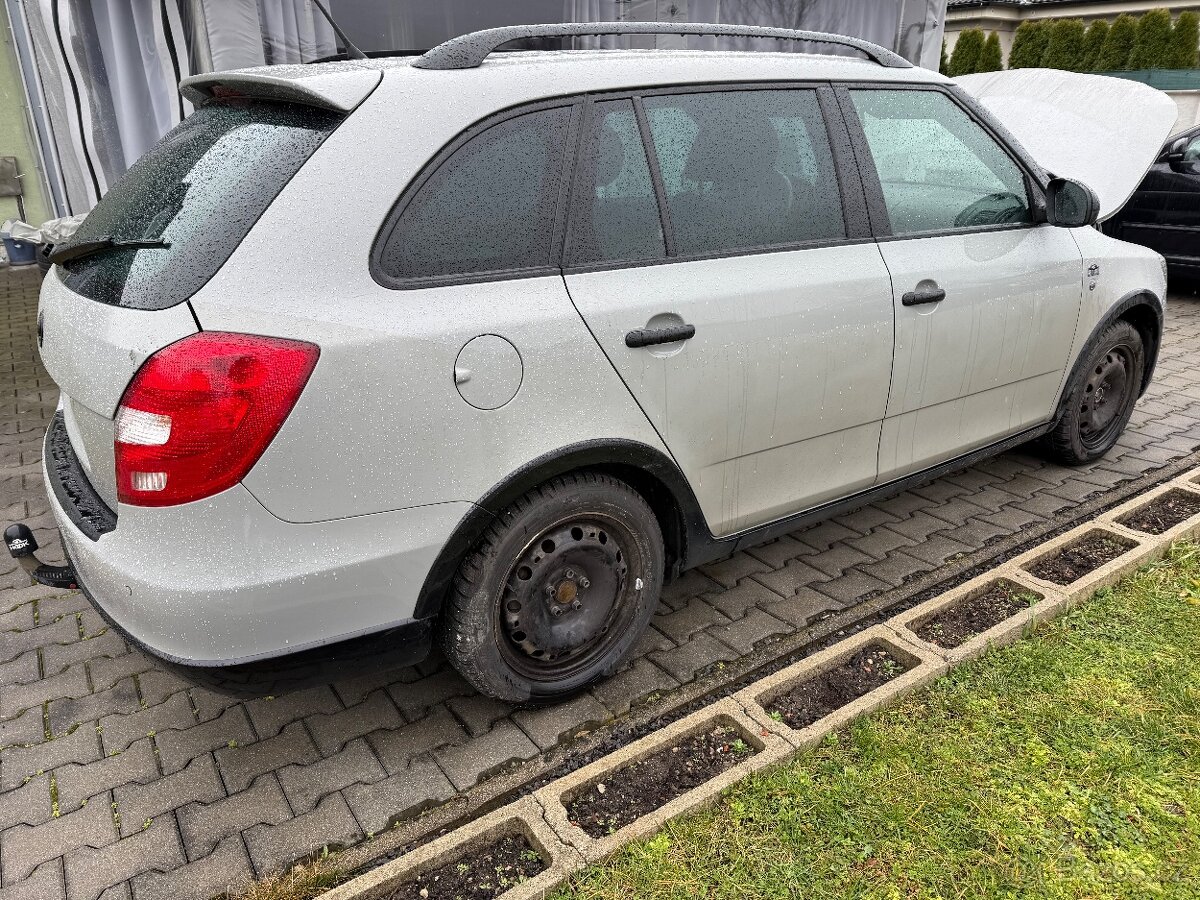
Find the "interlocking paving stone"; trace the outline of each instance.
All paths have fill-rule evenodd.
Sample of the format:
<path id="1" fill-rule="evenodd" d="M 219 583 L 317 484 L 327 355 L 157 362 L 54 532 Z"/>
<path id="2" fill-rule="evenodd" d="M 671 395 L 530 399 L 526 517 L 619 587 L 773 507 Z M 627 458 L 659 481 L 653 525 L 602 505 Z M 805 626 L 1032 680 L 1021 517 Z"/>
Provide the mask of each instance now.
<path id="1" fill-rule="evenodd" d="M 210 804 L 227 796 L 211 755 L 207 754 L 195 759 L 181 771 L 150 782 L 128 784 L 113 790 L 114 800 L 121 815 L 121 834 L 130 834 L 140 829 L 145 820 L 155 818 L 191 803 Z"/>
<path id="2" fill-rule="evenodd" d="M 128 678 L 103 691 L 75 696 L 60 694 L 57 699 L 49 699 L 48 708 L 49 723 L 52 733 L 59 734 L 77 724 L 97 720 L 110 714 L 131 714 L 141 709 L 137 688 L 133 678 Z M 84 664 L 80 663 L 76 666 L 82 673 Z M 84 674 L 85 691 L 87 681 Z"/>
<path id="3" fill-rule="evenodd" d="M 60 697 L 72 698 L 88 695 L 89 688 L 86 670 L 83 665 L 77 665 L 57 675 L 47 677 L 32 683 L 7 686 L 0 695 L 0 715 L 10 717 L 34 706 L 40 706 L 43 702 Z"/>
<path id="4" fill-rule="evenodd" d="M 44 774 L 35 777 L 22 786 L 9 791 L 0 800 L 0 831 L 16 824 L 39 825 L 49 820 L 52 816 L 52 801 L 49 775 Z"/>
<path id="5" fill-rule="evenodd" d="M 170 774 L 184 767 L 188 762 L 204 753 L 219 748 L 246 745 L 255 740 L 249 722 L 242 707 L 236 707 L 227 711 L 216 719 L 190 727 L 184 730 L 170 729 L 156 733 L 156 740 L 161 764 L 164 774 Z"/>
<path id="6" fill-rule="evenodd" d="M 735 657 L 735 653 L 716 638 L 706 633 L 700 633 L 691 638 L 688 642 L 668 651 L 651 654 L 652 660 L 669 674 L 681 682 L 689 680 L 699 671 L 704 670 L 721 661 L 729 661 Z"/>
<path id="7" fill-rule="evenodd" d="M 421 757 L 414 760 L 409 768 L 371 785 L 355 785 L 342 792 L 363 829 L 370 833 L 378 833 L 387 828 L 393 819 L 416 812 L 454 796 L 456 788 L 433 759 Z"/>
<path id="8" fill-rule="evenodd" d="M 727 588 L 732 587 L 743 578 L 749 575 L 767 570 L 767 566 L 759 560 L 746 553 L 738 553 L 726 559 L 709 565 L 699 567 L 701 572 L 721 585 Z"/>
<path id="9" fill-rule="evenodd" d="M 592 687 L 591 692 L 602 704 L 616 715 L 623 715 L 628 712 L 632 705 L 650 696 L 670 690 L 679 686 L 680 682 L 647 659 L 641 658 L 633 661 L 631 665 L 606 680 Z"/>
<path id="10" fill-rule="evenodd" d="M 5 663 L 0 664 L 0 685 L 5 685 L 4 690 L 9 690 L 13 687 L 27 685 L 39 679 L 41 669 L 38 650 L 30 650 Z"/>
<path id="11" fill-rule="evenodd" d="M 6 885 L 0 894 L 3 900 L 51 900 L 65 896 L 65 891 L 62 860 L 56 859 L 38 866 L 30 877 L 12 884 L 6 878 Z"/>
<path id="12" fill-rule="evenodd" d="M 321 685 L 280 697 L 262 698 L 248 701 L 244 705 L 258 734 L 263 738 L 275 736 L 287 725 L 307 716 L 336 713 L 344 708 L 329 686 Z"/>
<path id="13" fill-rule="evenodd" d="M 589 730 L 611 719 L 613 714 L 592 696 L 585 694 L 568 701 L 537 709 L 517 712 L 513 717 L 520 728 L 540 747 L 545 749 L 556 745 L 561 737 L 571 740 L 577 732 Z"/>
<path id="14" fill-rule="evenodd" d="M 397 729 L 376 731 L 368 735 L 366 739 L 389 774 L 405 771 L 414 757 L 445 745 L 466 743 L 470 738 L 464 727 L 446 707 L 437 707 L 423 719 Z"/>
<path id="15" fill-rule="evenodd" d="M 107 631 L 95 637 L 77 641 L 67 644 L 51 644 L 41 649 L 44 670 L 48 675 L 61 672 L 69 666 L 125 654 L 126 646 L 123 640 L 113 632 Z"/>
<path id="16" fill-rule="evenodd" d="M 793 630 L 803 627 L 822 614 L 842 609 L 842 604 L 812 588 L 805 587 L 792 596 L 767 600 L 762 603 L 762 608 L 773 617 L 789 624 Z"/>
<path id="17" fill-rule="evenodd" d="M 694 634 L 716 625 L 725 623 L 730 620 L 721 612 L 699 598 L 692 598 L 685 606 L 666 615 L 657 615 L 653 621 L 654 627 L 676 644 L 684 643 Z"/>
<path id="18" fill-rule="evenodd" d="M 274 775 L 263 775 L 248 789 L 211 803 L 193 803 L 180 808 L 176 814 L 190 861 L 194 861 L 210 853 L 220 840 L 258 824 L 276 824 L 290 818 L 293 814 Z"/>
<path id="19" fill-rule="evenodd" d="M 214 851 L 202 859 L 167 872 L 150 872 L 135 876 L 131 883 L 135 900 L 206 900 L 217 895 L 235 891 L 246 884 L 254 875 L 242 838 L 234 836 L 220 842 Z"/>
<path id="20" fill-rule="evenodd" d="M 752 609 L 743 618 L 725 625 L 719 626 L 713 629 L 714 636 L 724 644 L 744 655 L 750 653 L 757 644 L 772 636 L 789 633 L 793 630 L 791 626 L 759 609 Z"/>
<path id="21" fill-rule="evenodd" d="M 385 778 L 386 772 L 365 739 L 360 738 L 350 742 L 338 753 L 307 765 L 289 765 L 276 772 L 280 783 L 293 809 L 297 814 L 312 811 L 321 798 L 333 792 L 358 783 L 371 783 Z"/>
<path id="22" fill-rule="evenodd" d="M 321 760 L 322 756 L 302 723 L 297 722 L 287 726 L 280 734 L 246 746 L 223 747 L 216 750 L 214 754 L 217 764 L 228 790 L 233 793 L 244 790 L 259 776 L 293 764 L 306 766 Z"/>
<path id="23" fill-rule="evenodd" d="M 95 900 L 105 889 L 125 883 L 128 879 L 147 871 L 169 871 L 184 865 L 185 861 L 179 836 L 173 820 L 154 821 L 150 826 L 112 845 L 99 850 L 84 846 L 65 858 L 67 894 L 71 900 Z"/>
<path id="24" fill-rule="evenodd" d="M 86 799 L 107 790 L 133 782 L 146 783 L 157 779 L 159 775 L 153 743 L 149 738 L 134 742 L 126 751 L 86 765 L 71 763 L 60 767 L 54 771 L 60 808 L 64 812 L 75 809 Z"/>
<path id="25" fill-rule="evenodd" d="M 0 859 L 5 885 L 28 877 L 38 865 L 84 846 L 103 848 L 117 840 L 111 810 L 105 793 L 78 810 L 65 813 L 38 826 L 14 825 L 0 834 Z"/>
<path id="26" fill-rule="evenodd" d="M 450 699 L 446 705 L 464 725 L 471 737 L 479 737 L 490 731 L 496 722 L 508 716 L 514 710 L 512 705 L 490 698 L 477 695 L 467 697 Z"/>
<path id="27" fill-rule="evenodd" d="M 321 752 L 326 755 L 336 753 L 353 738 L 362 736 L 378 729 L 397 727 L 405 723 L 386 691 L 377 691 L 358 705 L 335 713 L 310 716 L 305 720 Z"/>
<path id="28" fill-rule="evenodd" d="M 100 732 L 106 754 L 125 749 L 135 740 L 161 732 L 165 734 L 170 730 L 184 731 L 194 726 L 196 722 L 188 697 L 183 693 L 177 693 L 160 703 L 127 715 L 121 714 L 106 716 L 100 720 Z"/>
<path id="29" fill-rule="evenodd" d="M 255 867 L 260 875 L 266 875 L 326 847 L 348 846 L 362 838 L 364 834 L 343 796 L 337 792 L 324 797 L 316 808 L 275 825 L 261 825 L 250 828 L 245 833 L 245 840 Z"/>
<path id="30" fill-rule="evenodd" d="M 532 758 L 539 752 L 537 746 L 510 720 L 502 719 L 489 731 L 466 744 L 443 747 L 433 752 L 435 758 L 447 776 L 457 789 L 463 790 L 475 784 L 482 773 L 489 773 L 512 761 Z"/>
<path id="31" fill-rule="evenodd" d="M 1028 528 L 1200 448 L 1200 301 L 1172 300 L 1158 376 L 1136 408 L 1129 428 L 1110 457 L 1079 468 L 1060 467 L 1025 452 L 1012 452 L 691 572 L 665 587 L 653 629 L 638 643 L 627 667 L 567 704 L 524 711 L 481 698 L 436 654 L 416 668 L 369 673 L 274 696 L 242 701 L 208 689 L 123 643 L 78 594 L 32 585 L 14 561 L 0 557 L 0 713 L 0 765 L 0 897 L 67 897 L 206 899 L 328 844 L 351 841 L 444 800 L 510 760 L 526 759 L 692 677 L 695 673 L 744 654 L 760 641 L 796 630 L 871 593 L 935 571 L 943 560 Z M 34 337 L 37 275 L 0 271 L 7 319 L 0 338 L 0 516 L 32 525 L 48 562 L 63 559 L 40 475 L 41 441 L 58 394 L 38 359 Z M 52 818 L 49 776 L 56 778 L 61 816 Z M 117 803 L 121 840 L 117 841 L 110 803 Z M 55 739 L 46 742 L 43 701 Z"/>
<path id="32" fill-rule="evenodd" d="M 745 579 L 733 588 L 711 596 L 708 601 L 716 609 L 730 620 L 740 619 L 756 606 L 781 600 L 781 596 L 754 579 Z"/>
<path id="33" fill-rule="evenodd" d="M 4 750 L 0 762 L 0 782 L 5 790 L 22 784 L 25 777 L 41 771 L 48 771 L 67 762 L 89 763 L 101 758 L 99 739 L 93 727 L 85 724 L 69 734 L 24 747 L 10 747 Z"/>

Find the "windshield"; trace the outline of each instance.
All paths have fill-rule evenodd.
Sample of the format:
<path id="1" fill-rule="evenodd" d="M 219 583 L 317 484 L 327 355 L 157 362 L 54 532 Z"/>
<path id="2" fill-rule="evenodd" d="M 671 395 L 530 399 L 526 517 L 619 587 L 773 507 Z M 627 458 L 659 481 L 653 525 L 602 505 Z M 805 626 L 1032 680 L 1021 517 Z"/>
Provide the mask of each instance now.
<path id="1" fill-rule="evenodd" d="M 110 247 L 63 263 L 65 285 L 73 291 L 106 304 L 149 310 L 165 309 L 187 299 L 208 281 L 231 254 L 275 196 L 343 117 L 337 113 L 291 104 L 242 100 L 225 100 L 204 105 L 166 135 L 127 171 L 103 198 L 64 247 L 96 241 L 162 243 L 170 246 Z"/>

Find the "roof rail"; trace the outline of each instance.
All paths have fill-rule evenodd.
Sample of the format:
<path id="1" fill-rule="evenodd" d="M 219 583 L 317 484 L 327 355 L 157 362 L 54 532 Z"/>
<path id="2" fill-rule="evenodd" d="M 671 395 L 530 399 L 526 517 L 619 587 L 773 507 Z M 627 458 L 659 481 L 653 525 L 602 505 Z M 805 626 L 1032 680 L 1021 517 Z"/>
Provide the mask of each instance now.
<path id="1" fill-rule="evenodd" d="M 414 61 L 413 67 L 435 70 L 478 68 L 490 54 L 505 44 L 517 40 L 535 38 L 617 35 L 685 35 L 750 37 L 799 41 L 848 47 L 861 52 L 874 62 L 882 66 L 897 68 L 913 67 L 911 63 L 892 51 L 862 39 L 833 34 L 771 27 L 724 24 L 680 23 L 597 22 L 507 26 L 478 31 L 456 37 L 434 47 Z"/>

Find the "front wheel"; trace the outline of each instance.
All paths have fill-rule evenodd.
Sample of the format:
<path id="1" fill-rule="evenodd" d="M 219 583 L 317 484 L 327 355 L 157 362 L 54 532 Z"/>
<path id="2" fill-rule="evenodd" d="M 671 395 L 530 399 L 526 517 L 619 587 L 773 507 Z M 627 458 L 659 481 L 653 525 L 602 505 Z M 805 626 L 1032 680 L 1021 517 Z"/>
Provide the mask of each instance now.
<path id="1" fill-rule="evenodd" d="M 643 498 L 627 484 L 606 474 L 585 472 L 555 478 L 521 497 L 503 512 L 461 564 L 441 626 L 441 643 L 449 661 L 480 692 L 511 702 L 554 700 L 572 694 L 616 670 L 642 635 L 657 605 L 664 571 L 663 541 L 657 519 Z"/>
<path id="2" fill-rule="evenodd" d="M 1125 429 L 1137 399 L 1145 370 L 1145 355 L 1143 342 L 1137 330 L 1128 322 L 1118 321 L 1108 326 L 1092 349 L 1070 385 L 1060 418 L 1042 442 L 1051 458 L 1066 465 L 1081 465 L 1104 455 L 1115 443 Z"/>

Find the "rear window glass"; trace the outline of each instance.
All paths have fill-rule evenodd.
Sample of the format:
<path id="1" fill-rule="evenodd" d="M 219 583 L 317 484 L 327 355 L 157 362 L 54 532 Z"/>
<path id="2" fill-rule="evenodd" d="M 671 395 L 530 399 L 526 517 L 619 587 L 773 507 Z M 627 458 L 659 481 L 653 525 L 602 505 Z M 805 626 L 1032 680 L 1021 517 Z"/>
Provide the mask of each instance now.
<path id="1" fill-rule="evenodd" d="M 109 248 L 62 263 L 68 289 L 105 304 L 147 310 L 167 309 L 189 298 L 220 268 L 281 189 L 343 118 L 341 114 L 300 105 L 228 99 L 201 107 L 157 143 L 114 184 L 66 245 L 109 238 L 121 241 L 163 241 L 171 246 L 136 249 Z"/>

